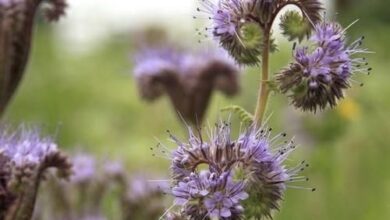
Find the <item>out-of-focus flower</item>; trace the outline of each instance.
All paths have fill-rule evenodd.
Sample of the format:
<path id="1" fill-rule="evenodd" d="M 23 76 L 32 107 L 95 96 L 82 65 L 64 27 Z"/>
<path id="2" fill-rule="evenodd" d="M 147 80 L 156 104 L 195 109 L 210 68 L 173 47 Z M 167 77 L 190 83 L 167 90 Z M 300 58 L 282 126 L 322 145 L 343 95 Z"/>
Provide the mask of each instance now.
<path id="1" fill-rule="evenodd" d="M 124 220 L 143 219 L 157 219 L 165 212 L 164 199 L 164 194 L 169 188 L 169 184 L 163 184 L 158 181 L 150 181 L 144 176 L 129 176 L 121 162 L 108 160 L 101 161 L 94 156 L 86 153 L 79 153 L 74 155 L 72 160 L 74 164 L 73 175 L 68 182 L 59 181 L 50 177 L 44 193 L 46 200 L 41 200 L 41 214 L 36 217 L 41 220 L 52 219 L 64 220 L 105 219 L 112 216 L 103 211 L 104 199 L 109 197 L 119 212 L 115 214 L 115 218 L 119 218 Z M 50 216 L 50 218 L 44 218 L 44 216 Z"/>
<path id="2" fill-rule="evenodd" d="M 302 12 L 305 22 L 311 21 L 313 23 L 317 23 L 321 18 L 320 12 L 322 9 L 322 4 L 317 0 L 220 0 L 215 4 L 209 0 L 198 0 L 202 6 L 197 9 L 198 12 L 205 13 L 208 19 L 212 22 L 211 27 L 206 27 L 206 32 L 210 32 L 229 53 L 239 62 L 243 64 L 255 64 L 259 62 L 259 57 L 263 50 L 263 40 L 264 34 L 269 34 L 273 23 L 279 12 L 287 5 L 296 5 Z M 293 32 L 284 29 L 284 33 L 288 34 Z M 304 29 L 303 35 L 308 32 Z M 298 37 L 301 37 L 301 32 Z"/>
<path id="3" fill-rule="evenodd" d="M 124 220 L 141 219 L 158 219 L 163 214 L 165 209 L 164 204 L 164 193 L 169 187 L 168 185 L 153 181 L 148 181 L 145 177 L 139 176 L 134 176 L 127 179 L 127 184 L 126 190 L 122 195 L 122 204 L 123 218 Z"/>
<path id="4" fill-rule="evenodd" d="M 58 150 L 56 144 L 48 137 L 42 137 L 38 128 L 30 128 L 22 126 L 13 132 L 10 127 L 3 126 L 0 129 L 0 191 L 1 204 L 0 216 L 7 218 L 11 216 L 26 216 L 23 219 L 31 218 L 34 210 L 37 193 L 41 182 L 46 172 L 50 168 L 57 168 L 57 173 L 59 177 L 68 178 L 71 172 L 71 165 L 67 157 Z"/>
<path id="5" fill-rule="evenodd" d="M 219 217 L 223 219 L 235 219 L 243 217 L 247 220 L 251 217 L 271 217 L 271 211 L 277 209 L 285 191 L 290 181 L 306 181 L 308 178 L 297 175 L 308 165 L 304 162 L 290 169 L 285 167 L 284 162 L 295 148 L 294 142 L 283 139 L 287 135 L 283 133 L 272 137 L 271 130 L 264 127 L 259 129 L 250 128 L 243 132 L 237 140 L 231 140 L 230 124 L 220 123 L 215 129 L 210 131 L 210 141 L 204 140 L 200 133 L 196 135 L 189 128 L 189 141 L 183 142 L 171 135 L 172 140 L 177 144 L 177 149 L 171 152 L 160 150 L 167 156 L 171 157 L 171 170 L 174 183 L 173 192 L 177 204 L 182 206 L 182 212 L 194 218 L 199 217 Z M 230 198 L 231 203 L 227 202 L 226 198 Z"/>
<path id="6" fill-rule="evenodd" d="M 284 69 L 277 77 L 280 89 L 283 93 L 287 93 L 291 99 L 294 106 L 303 110 L 315 112 L 319 109 L 322 110 L 328 106 L 333 107 L 337 105 L 337 100 L 344 98 L 344 90 L 350 87 L 352 76 L 358 73 L 363 73 L 367 74 L 371 71 L 365 58 L 355 56 L 363 53 L 367 53 L 367 50 L 360 47 L 364 38 L 360 38 L 351 44 L 347 45 L 345 34 L 346 30 L 336 23 L 323 22 L 316 25 L 315 30 L 310 40 L 311 40 L 313 49 L 311 50 L 307 47 L 303 47 L 297 48 L 294 54 L 295 62 L 292 63 L 289 68 Z"/>
<path id="7" fill-rule="evenodd" d="M 337 109 L 338 113 L 342 118 L 352 121 L 357 120 L 355 119 L 359 118 L 361 112 L 360 111 L 360 107 L 356 101 L 351 98 L 346 98 L 340 102 Z"/>
<path id="8" fill-rule="evenodd" d="M 1 0 L 0 3 L 0 114 L 4 111 L 7 105 L 15 91 L 23 75 L 28 60 L 29 54 L 35 15 L 42 4 L 46 18 L 51 21 L 57 21 L 65 12 L 66 4 L 65 0 L 50 0 L 46 1 L 42 0 Z"/>
<path id="9" fill-rule="evenodd" d="M 169 97 L 176 111 L 186 120 L 194 124 L 201 123 L 209 103 L 210 98 L 214 90 L 219 90 L 229 96 L 235 95 L 239 89 L 239 70 L 230 58 L 226 54 L 214 51 L 189 52 L 165 48 L 167 49 L 147 49 L 140 52 L 136 57 L 135 62 L 134 75 L 137 81 L 138 87 L 141 95 L 144 99 L 152 101 L 166 93 Z"/>
<path id="10" fill-rule="evenodd" d="M 97 174 L 97 166 L 95 158 L 89 155 L 85 154 L 78 154 L 73 157 L 72 162 L 73 160 L 73 175 L 71 176 L 71 180 L 72 182 L 77 184 L 81 184 L 89 182 L 93 180 Z"/>

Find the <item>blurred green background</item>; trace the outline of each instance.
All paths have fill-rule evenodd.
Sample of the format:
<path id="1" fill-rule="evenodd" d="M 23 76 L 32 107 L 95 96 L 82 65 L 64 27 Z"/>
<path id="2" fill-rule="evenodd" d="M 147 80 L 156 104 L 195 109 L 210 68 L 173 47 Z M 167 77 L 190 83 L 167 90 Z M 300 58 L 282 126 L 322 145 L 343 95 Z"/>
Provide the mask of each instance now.
<path id="1" fill-rule="evenodd" d="M 376 53 L 368 56 L 373 72 L 372 76 L 360 76 L 356 78 L 366 85 L 360 88 L 358 81 L 348 93 L 348 97 L 335 109 L 316 115 L 304 115 L 287 107 L 288 100 L 278 95 L 272 97 L 268 113 L 272 115 L 269 123 L 278 131 L 286 131 L 300 140 L 301 146 L 293 155 L 294 160 L 308 160 L 311 166 L 307 173 L 311 180 L 307 185 L 317 187 L 317 192 L 290 189 L 280 212 L 276 214 L 275 219 L 334 219 L 383 220 L 390 219 L 390 85 L 390 76 L 387 72 L 390 68 L 390 16 L 388 12 L 390 2 L 381 0 L 355 1 L 344 0 L 337 3 L 337 18 L 345 27 L 357 18 L 361 21 L 348 30 L 351 39 L 364 35 L 366 39 L 365 46 Z M 152 156 L 149 147 L 153 146 L 160 140 L 168 144 L 166 131 L 168 129 L 180 137 L 186 137 L 182 126 L 178 121 L 166 97 L 153 104 L 145 103 L 139 99 L 136 86 L 131 74 L 132 63 L 128 56 L 133 52 L 130 36 L 125 34 L 112 35 L 109 41 L 101 42 L 98 48 L 89 53 L 76 56 L 58 45 L 57 39 L 51 26 L 40 24 L 35 36 L 30 62 L 22 83 L 4 118 L 12 123 L 24 122 L 41 124 L 49 134 L 56 134 L 61 147 L 71 151 L 85 151 L 104 157 L 124 159 L 130 172 L 160 172 L 168 176 L 169 162 Z M 214 95 L 208 114 L 208 120 L 212 125 L 216 118 L 228 116 L 219 112 L 220 108 L 233 103 L 241 105 L 250 110 L 254 108 L 259 78 L 258 69 L 246 69 L 242 79 L 242 90 L 240 95 L 234 99 L 227 99 L 219 94 Z M 272 70 L 275 72 L 288 63 L 291 55 L 291 45 L 279 38 L 280 51 L 272 56 Z M 239 127 L 237 119 L 233 116 L 233 124 L 237 131 Z"/>

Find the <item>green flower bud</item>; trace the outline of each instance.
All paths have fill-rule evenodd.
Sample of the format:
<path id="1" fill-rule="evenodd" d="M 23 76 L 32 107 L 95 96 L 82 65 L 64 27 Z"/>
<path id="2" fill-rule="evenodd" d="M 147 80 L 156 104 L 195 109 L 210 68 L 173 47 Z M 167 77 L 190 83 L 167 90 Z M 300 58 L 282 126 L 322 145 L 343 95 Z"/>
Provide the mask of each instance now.
<path id="1" fill-rule="evenodd" d="M 312 26 L 307 18 L 303 16 L 298 12 L 294 11 L 288 11 L 281 17 L 281 21 L 280 26 L 283 35 L 287 37 L 289 41 L 292 41 L 297 39 L 301 41 L 306 37 L 310 36 L 311 30 L 312 30 Z"/>

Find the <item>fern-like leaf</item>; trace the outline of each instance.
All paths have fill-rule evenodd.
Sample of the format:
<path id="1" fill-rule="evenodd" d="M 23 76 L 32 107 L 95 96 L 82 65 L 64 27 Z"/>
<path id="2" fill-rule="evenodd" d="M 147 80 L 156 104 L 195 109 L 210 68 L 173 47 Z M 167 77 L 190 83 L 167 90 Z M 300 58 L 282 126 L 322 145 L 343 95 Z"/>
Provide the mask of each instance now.
<path id="1" fill-rule="evenodd" d="M 237 105 L 230 105 L 232 106 L 228 106 L 220 110 L 224 112 L 229 111 L 234 112 L 232 113 L 237 114 L 241 122 L 245 124 L 252 124 L 254 120 L 254 118 L 252 114 L 247 111 L 242 107 Z"/>

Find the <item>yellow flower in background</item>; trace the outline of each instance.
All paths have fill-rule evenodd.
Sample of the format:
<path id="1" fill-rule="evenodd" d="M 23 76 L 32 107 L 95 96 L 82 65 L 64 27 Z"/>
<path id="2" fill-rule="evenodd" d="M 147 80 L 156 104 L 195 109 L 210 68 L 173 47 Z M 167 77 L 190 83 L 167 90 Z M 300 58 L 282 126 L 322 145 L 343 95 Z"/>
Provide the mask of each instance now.
<path id="1" fill-rule="evenodd" d="M 356 101 L 354 99 L 350 98 L 346 98 L 340 102 L 337 108 L 337 111 L 339 115 L 343 118 L 348 120 L 353 121 L 359 118 L 360 116 L 360 107 Z"/>

